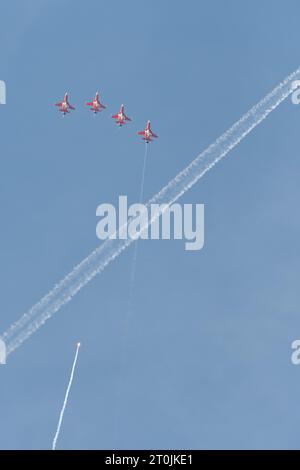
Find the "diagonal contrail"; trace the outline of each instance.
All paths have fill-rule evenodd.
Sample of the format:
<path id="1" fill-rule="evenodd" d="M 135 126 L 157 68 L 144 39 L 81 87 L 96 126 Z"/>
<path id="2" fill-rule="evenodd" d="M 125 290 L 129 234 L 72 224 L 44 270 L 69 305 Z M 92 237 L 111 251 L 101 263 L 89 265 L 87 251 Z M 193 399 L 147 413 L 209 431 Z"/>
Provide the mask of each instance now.
<path id="1" fill-rule="evenodd" d="M 148 209 L 151 204 L 164 204 L 164 209 L 158 214 L 147 222 L 147 226 L 143 227 L 144 231 L 151 224 L 174 202 L 195 184 L 209 170 L 235 147 L 257 126 L 294 91 L 293 82 L 300 79 L 300 68 L 298 68 L 245 114 L 227 131 L 197 157 L 148 202 Z M 7 355 L 13 352 L 28 338 L 34 333 L 63 306 L 67 303 L 91 280 L 100 273 L 131 244 L 134 240 L 130 238 L 124 240 L 118 238 L 118 234 L 127 228 L 128 224 L 120 228 L 115 239 L 108 239 L 78 265 L 44 297 L 36 304 L 5 332 L 2 337 L 7 346 Z"/>
<path id="2" fill-rule="evenodd" d="M 70 377 L 65 396 L 62 408 L 60 414 L 58 423 L 55 435 L 53 441 L 52 446 L 52 450 L 56 450 L 56 446 L 57 442 L 60 432 L 66 407 L 68 402 L 68 399 L 72 384 L 74 376 L 74 374 L 77 362 L 78 355 L 79 353 L 80 343 L 77 343 L 77 346 L 75 355 L 73 363 Z"/>

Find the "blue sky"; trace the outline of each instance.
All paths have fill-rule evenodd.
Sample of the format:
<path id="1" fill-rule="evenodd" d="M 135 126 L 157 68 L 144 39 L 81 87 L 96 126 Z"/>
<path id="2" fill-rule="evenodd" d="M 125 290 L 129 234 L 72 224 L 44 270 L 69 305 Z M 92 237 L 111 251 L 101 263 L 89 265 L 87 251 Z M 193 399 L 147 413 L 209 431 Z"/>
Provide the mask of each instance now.
<path id="1" fill-rule="evenodd" d="M 201 252 L 186 252 L 182 241 L 141 241 L 139 247 L 134 302 L 128 334 L 122 347 L 133 248 L 125 252 L 12 356 L 7 365 L 0 368 L 0 449 L 50 449 L 77 341 L 82 341 L 78 367 L 58 446 L 65 449 L 160 448 L 212 449 L 219 448 L 298 448 L 300 369 L 290 363 L 291 342 L 300 337 L 299 302 L 299 208 L 299 142 L 300 108 L 288 100 L 182 198 L 181 203 L 205 203 L 205 246 Z M 282 79 L 298 67 L 299 1 L 198 1 L 89 1 L 83 2 L 35 0 L 1 2 L 1 77 L 7 83 L 7 104 L 0 107 L 1 134 L 0 185 L 1 231 L 0 266 L 0 332 L 4 330 L 97 246 L 95 208 L 102 202 L 116 203 L 120 194 L 127 194 L 132 203 L 138 200 L 144 148 L 136 135 L 149 117 L 160 139 L 150 147 L 144 197 L 151 196 Z M 109 108 L 95 118 L 83 105 L 98 89 Z M 123 102 L 133 121 L 126 129 L 116 129 L 110 117 Z M 62 120 L 54 106 L 67 90 L 77 111 Z"/>

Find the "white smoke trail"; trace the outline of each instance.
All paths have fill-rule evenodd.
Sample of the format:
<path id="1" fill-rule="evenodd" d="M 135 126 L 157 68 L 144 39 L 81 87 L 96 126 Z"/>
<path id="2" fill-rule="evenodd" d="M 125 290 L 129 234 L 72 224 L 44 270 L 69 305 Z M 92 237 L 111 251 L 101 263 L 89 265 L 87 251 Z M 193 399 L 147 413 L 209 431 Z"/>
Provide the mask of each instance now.
<path id="1" fill-rule="evenodd" d="M 122 373 L 125 368 L 124 365 L 126 358 L 125 350 L 126 342 L 132 309 L 134 288 L 136 274 L 136 270 L 138 249 L 138 239 L 134 245 L 134 249 L 130 274 L 129 291 L 128 296 L 127 309 L 124 321 L 123 331 L 120 340 L 121 345 L 120 356 L 122 365 L 120 374 L 118 376 L 117 381 L 115 402 L 115 406 L 113 416 L 113 426 L 115 434 L 115 438 L 117 442 L 118 437 L 117 435 L 118 427 L 117 418 L 118 420 L 118 404 L 122 388 L 122 382 L 123 378 Z M 145 148 L 141 182 L 139 199 L 139 203 L 143 203 L 145 177 L 147 160 L 148 152 L 148 148 L 149 144 L 145 141 Z"/>
<path id="2" fill-rule="evenodd" d="M 57 441 L 60 433 L 62 423 L 64 415 L 68 400 L 68 398 L 72 384 L 78 356 L 79 353 L 80 343 L 77 343 L 77 346 L 70 377 L 63 404 L 60 414 L 57 429 L 54 437 L 52 446 L 52 450 L 55 450 L 56 448 Z"/>
<path id="3" fill-rule="evenodd" d="M 238 121 L 197 157 L 148 202 L 148 208 L 151 203 L 165 204 L 165 210 L 195 184 L 209 170 L 235 147 L 258 125 L 294 91 L 293 81 L 300 79 L 300 68 L 298 68 L 251 109 Z M 119 239 L 117 234 L 116 239 L 109 239 L 96 249 L 76 267 L 58 284 L 4 333 L 1 337 L 7 345 L 7 355 L 13 352 L 28 338 L 35 332 L 79 291 L 92 279 L 101 272 L 131 244 L 134 240 L 130 238 L 126 239 Z M 147 226 L 142 228 L 146 229 L 159 215 L 148 221 Z M 125 227 L 121 227 L 118 232 L 123 231 Z"/>
<path id="4" fill-rule="evenodd" d="M 128 316 L 130 313 L 131 307 L 133 294 L 133 290 L 135 281 L 136 269 L 137 258 L 138 244 L 138 239 L 134 245 L 134 250 L 131 269 L 130 282 L 129 288 L 128 303 Z M 145 141 L 145 150 L 144 155 L 143 166 L 141 182 L 139 199 L 139 203 L 142 203 L 144 194 L 144 189 L 145 177 L 147 160 L 148 152 L 148 148 L 149 144 Z"/>
<path id="5" fill-rule="evenodd" d="M 148 148 L 149 144 L 145 143 L 145 149 L 143 162 L 143 166 L 141 184 L 140 191 L 139 202 L 142 203 L 144 195 L 144 189 L 145 177 L 147 161 L 148 152 Z"/>

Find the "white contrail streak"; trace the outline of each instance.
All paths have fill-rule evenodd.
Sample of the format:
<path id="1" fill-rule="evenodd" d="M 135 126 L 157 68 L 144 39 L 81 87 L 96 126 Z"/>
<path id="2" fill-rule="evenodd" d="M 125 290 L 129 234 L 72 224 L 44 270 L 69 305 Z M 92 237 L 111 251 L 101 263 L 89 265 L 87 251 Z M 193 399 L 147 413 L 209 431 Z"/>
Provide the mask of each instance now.
<path id="1" fill-rule="evenodd" d="M 120 355 L 123 366 L 126 359 L 125 351 L 126 341 L 130 319 L 132 311 L 133 299 L 134 288 L 136 273 L 137 258 L 138 250 L 138 239 L 134 245 L 134 249 L 130 274 L 129 293 L 128 295 L 127 310 L 124 321 L 123 333 L 121 336 L 121 351 Z M 119 396 L 121 392 L 122 388 L 122 382 L 123 378 L 122 373 L 125 367 L 122 367 L 122 370 L 117 379 L 116 393 L 114 414 L 113 418 L 114 426 L 115 437 L 117 441 L 117 437 L 118 425 L 117 426 L 118 411 L 117 407 L 119 400 Z M 145 141 L 145 149 L 143 163 L 142 175 L 140 189 L 140 193 L 138 202 L 141 203 L 143 202 L 144 194 L 144 190 L 146 167 L 147 163 L 148 151 L 149 144 Z"/>
<path id="2" fill-rule="evenodd" d="M 131 308 L 133 292 L 134 285 L 135 281 L 136 269 L 137 257 L 138 243 L 136 242 L 134 246 L 134 251 L 132 261 L 130 280 L 129 290 L 128 301 L 128 316 L 129 316 Z M 149 143 L 145 142 L 145 148 L 143 164 L 142 175 L 141 184 L 140 188 L 139 203 L 143 203 L 145 177 L 147 160 L 148 152 L 148 147 Z"/>
<path id="3" fill-rule="evenodd" d="M 165 210 L 195 184 L 209 170 L 235 147 L 257 126 L 294 91 L 293 82 L 300 79 L 300 68 L 298 68 L 251 109 L 238 121 L 197 157 L 147 203 L 165 204 Z M 126 239 L 118 239 L 118 233 L 116 239 L 109 239 L 96 249 L 76 267 L 58 284 L 4 333 L 1 338 L 7 344 L 7 355 L 13 352 L 28 338 L 34 333 L 50 318 L 92 279 L 101 272 L 131 244 L 134 240 L 130 238 Z M 148 221 L 146 229 L 157 217 Z"/>
<path id="4" fill-rule="evenodd" d="M 145 143 L 145 149 L 143 163 L 142 177 L 141 182 L 140 191 L 139 202 L 142 203 L 144 195 L 144 186 L 145 180 L 146 166 L 147 162 L 148 148 L 149 144 L 147 143 Z"/>
<path id="5" fill-rule="evenodd" d="M 60 433 L 62 423 L 64 415 L 68 400 L 69 395 L 73 380 L 78 356 L 79 353 L 80 343 L 77 343 L 77 346 L 70 377 L 63 404 L 60 414 L 57 428 L 53 441 L 52 446 L 52 450 L 55 450 L 56 448 L 57 441 Z"/>

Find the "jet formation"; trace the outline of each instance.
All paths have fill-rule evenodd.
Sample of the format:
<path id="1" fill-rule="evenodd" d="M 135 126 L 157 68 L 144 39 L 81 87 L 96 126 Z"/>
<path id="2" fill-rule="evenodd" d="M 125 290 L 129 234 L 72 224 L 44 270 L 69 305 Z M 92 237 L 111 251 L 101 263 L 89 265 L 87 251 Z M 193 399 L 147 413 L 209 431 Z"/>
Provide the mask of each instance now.
<path id="1" fill-rule="evenodd" d="M 85 103 L 89 108 L 95 115 L 108 107 L 101 102 L 99 92 L 96 92 L 94 99 L 91 101 Z M 68 93 L 65 93 L 64 98 L 62 101 L 55 104 L 58 108 L 59 112 L 61 112 L 63 116 L 70 113 L 71 111 L 77 109 L 69 103 L 69 98 Z M 119 112 L 117 114 L 111 115 L 115 122 L 119 127 L 123 126 L 132 119 L 125 114 L 125 109 L 124 104 L 121 104 Z M 153 138 L 159 138 L 152 130 L 150 120 L 148 120 L 146 126 L 144 130 L 139 132 L 138 133 L 147 144 L 153 141 Z"/>

